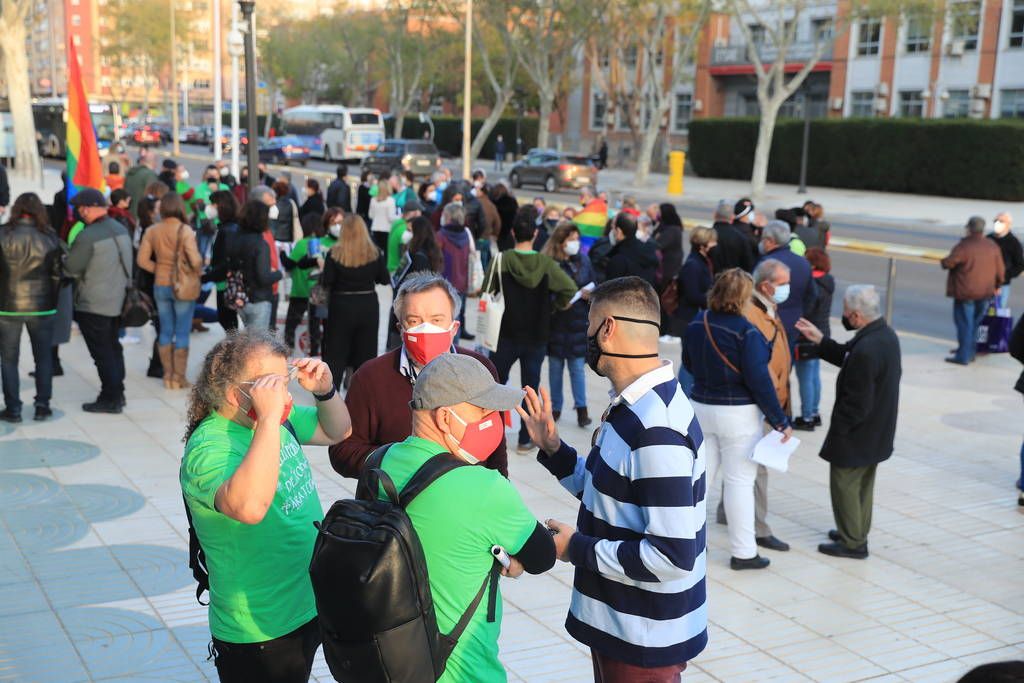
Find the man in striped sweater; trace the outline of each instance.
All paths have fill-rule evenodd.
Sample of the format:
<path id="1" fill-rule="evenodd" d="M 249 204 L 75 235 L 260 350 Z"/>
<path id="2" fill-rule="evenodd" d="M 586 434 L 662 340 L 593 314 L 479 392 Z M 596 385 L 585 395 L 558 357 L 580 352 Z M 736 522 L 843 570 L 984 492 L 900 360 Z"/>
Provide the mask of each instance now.
<path id="1" fill-rule="evenodd" d="M 581 503 L 576 528 L 555 520 L 549 520 L 559 558 L 575 565 L 574 587 L 566 628 L 577 640 L 591 648 L 596 683 L 678 682 L 687 663 L 707 645 L 705 461 L 701 430 L 669 362 L 658 358 L 660 307 L 656 291 L 641 278 L 627 277 L 606 281 L 591 294 L 587 361 L 592 369 L 612 382 L 612 400 L 587 456 L 581 456 L 559 438 L 546 390 L 527 390 L 526 408 L 518 408 L 533 441 L 543 449 L 537 458 Z"/>

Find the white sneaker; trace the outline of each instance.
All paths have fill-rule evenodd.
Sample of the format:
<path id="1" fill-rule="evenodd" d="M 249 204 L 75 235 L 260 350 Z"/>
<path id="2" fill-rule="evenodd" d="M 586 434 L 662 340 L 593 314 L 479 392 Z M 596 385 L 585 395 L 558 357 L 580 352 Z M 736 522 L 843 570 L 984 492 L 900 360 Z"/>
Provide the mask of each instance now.
<path id="1" fill-rule="evenodd" d="M 659 338 L 660 343 L 667 344 L 672 344 L 672 345 L 680 343 L 680 338 L 675 336 L 669 335 L 664 335 Z"/>
<path id="2" fill-rule="evenodd" d="M 126 345 L 136 345 L 141 343 L 141 338 L 137 336 L 127 334 L 120 339 L 121 344 Z"/>

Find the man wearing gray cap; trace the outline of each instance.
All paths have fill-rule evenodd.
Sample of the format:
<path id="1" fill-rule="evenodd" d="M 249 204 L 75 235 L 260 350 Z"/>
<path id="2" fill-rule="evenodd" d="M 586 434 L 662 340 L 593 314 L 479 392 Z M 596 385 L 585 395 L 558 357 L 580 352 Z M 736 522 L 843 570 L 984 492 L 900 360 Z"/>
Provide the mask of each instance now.
<path id="1" fill-rule="evenodd" d="M 549 533 L 531 514 L 513 485 L 496 471 L 483 467 L 466 466 L 453 469 L 429 485 L 406 510 L 418 535 L 429 570 L 429 580 L 440 633 L 449 633 L 475 597 L 478 587 L 495 563 L 491 547 L 500 545 L 511 559 L 502 575 L 539 574 L 553 567 L 556 549 Z M 401 492 L 418 469 L 433 457 L 457 458 L 474 465 L 488 458 L 504 435 L 504 414 L 522 401 L 523 391 L 497 383 L 487 368 L 477 360 L 464 354 L 442 354 L 424 367 L 417 378 L 410 403 L 413 412 L 411 437 L 389 447 L 380 465 Z M 501 617 L 501 600 L 494 582 L 494 600 L 482 601 L 446 664 L 444 680 L 461 681 L 505 680 L 504 670 L 497 656 Z"/>
<path id="2" fill-rule="evenodd" d="M 65 265 L 66 271 L 76 279 L 74 316 L 99 374 L 102 389 L 96 401 L 82 405 L 85 412 L 120 413 L 125 404 L 124 391 L 125 368 L 122 348 L 118 338 L 120 317 L 133 261 L 132 239 L 123 225 L 107 215 L 107 200 L 98 190 L 87 188 L 78 192 L 71 201 L 77 217 L 86 227 L 74 241 Z"/>

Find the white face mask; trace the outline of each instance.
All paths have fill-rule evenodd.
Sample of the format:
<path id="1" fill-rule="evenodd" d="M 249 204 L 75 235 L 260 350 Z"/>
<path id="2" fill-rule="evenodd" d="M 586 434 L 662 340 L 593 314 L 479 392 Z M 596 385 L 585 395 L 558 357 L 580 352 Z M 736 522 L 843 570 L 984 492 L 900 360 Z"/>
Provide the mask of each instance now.
<path id="1" fill-rule="evenodd" d="M 638 230 L 637 237 L 641 242 L 646 242 L 650 239 L 650 234 L 646 232 L 639 232 Z"/>
<path id="2" fill-rule="evenodd" d="M 180 180 L 187 180 L 190 176 L 190 175 L 187 169 L 185 169 L 181 172 L 180 176 Z"/>
<path id="3" fill-rule="evenodd" d="M 271 220 L 277 220 L 279 216 L 279 207 L 275 204 L 269 208 L 268 217 Z"/>
<path id="4" fill-rule="evenodd" d="M 997 219 L 993 224 L 993 229 L 996 235 L 1002 236 L 1008 232 L 1008 227 L 1006 223 Z"/>
<path id="5" fill-rule="evenodd" d="M 413 233 L 407 230 L 402 233 L 401 240 L 402 245 L 406 245 L 410 243 L 413 237 Z"/>
<path id="6" fill-rule="evenodd" d="M 341 229 L 341 223 L 334 223 L 329 226 L 329 234 L 336 239 L 340 237 Z"/>
<path id="7" fill-rule="evenodd" d="M 225 177 L 229 175 L 230 171 L 227 167 L 222 167 L 224 168 L 219 169 L 219 173 L 220 177 Z"/>
<path id="8" fill-rule="evenodd" d="M 614 229 L 609 232 L 608 237 L 610 243 L 613 247 L 617 242 L 617 239 L 616 232 Z"/>
<path id="9" fill-rule="evenodd" d="M 213 205 L 209 205 L 205 207 L 204 213 L 207 219 L 212 220 L 217 220 L 218 214 L 217 207 Z"/>
<path id="10" fill-rule="evenodd" d="M 569 256 L 574 256 L 578 254 L 580 250 L 581 244 L 579 240 L 569 240 L 564 243 L 564 247 L 565 253 Z"/>

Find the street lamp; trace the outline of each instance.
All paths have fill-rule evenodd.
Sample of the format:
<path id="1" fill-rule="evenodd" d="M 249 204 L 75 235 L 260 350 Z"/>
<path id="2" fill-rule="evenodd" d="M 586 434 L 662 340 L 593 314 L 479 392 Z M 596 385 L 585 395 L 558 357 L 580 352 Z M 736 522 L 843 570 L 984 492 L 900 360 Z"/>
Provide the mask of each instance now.
<path id="1" fill-rule="evenodd" d="M 170 3 L 170 42 L 171 56 L 172 128 L 173 153 L 176 157 L 180 153 L 179 113 L 177 59 L 176 36 L 176 19 L 175 4 L 172 0 Z"/>
<path id="2" fill-rule="evenodd" d="M 244 41 L 246 77 L 246 96 L 248 139 L 247 151 L 249 174 L 249 189 L 253 188 L 259 183 L 258 166 L 258 144 L 256 106 L 256 92 L 254 16 L 255 0 L 239 0 L 238 4 L 246 27 Z"/>
<path id="3" fill-rule="evenodd" d="M 214 159 L 220 161 L 223 157 L 223 152 L 220 140 L 223 134 L 222 117 L 223 102 L 222 77 L 222 58 L 221 51 L 222 47 L 221 0 L 214 0 L 212 4 L 213 14 L 213 39 L 214 43 L 213 58 L 213 81 L 214 95 L 213 99 L 214 119 L 213 123 L 215 144 Z"/>
<path id="4" fill-rule="evenodd" d="M 463 131 L 462 148 L 462 177 L 466 179 L 470 178 L 470 171 L 471 161 L 470 157 L 471 145 L 471 81 L 473 0 L 466 0 L 466 25 L 464 55 Z"/>
<path id="5" fill-rule="evenodd" d="M 232 7 L 232 26 L 228 38 L 228 51 L 231 59 L 231 174 L 237 181 L 240 177 L 239 143 L 240 145 L 239 124 L 240 113 L 239 108 L 240 91 L 239 76 L 239 60 L 244 52 L 244 39 L 239 28 L 237 6 Z M 218 148 L 222 145 L 221 137 L 217 136 L 215 144 Z"/>
<path id="6" fill-rule="evenodd" d="M 811 120 L 810 115 L 810 92 L 809 88 L 805 86 L 803 94 L 803 108 L 804 120 L 799 182 L 798 193 L 803 194 L 807 193 L 806 181 L 808 158 L 810 124 Z"/>

